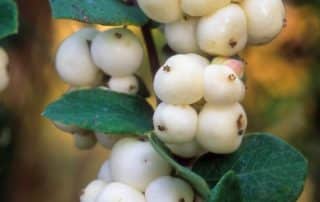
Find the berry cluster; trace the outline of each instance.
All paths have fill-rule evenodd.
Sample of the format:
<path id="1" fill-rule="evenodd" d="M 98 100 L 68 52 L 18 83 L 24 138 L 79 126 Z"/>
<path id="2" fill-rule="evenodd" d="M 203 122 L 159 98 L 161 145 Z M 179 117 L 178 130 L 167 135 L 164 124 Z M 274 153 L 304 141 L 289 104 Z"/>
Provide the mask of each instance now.
<path id="1" fill-rule="evenodd" d="M 5 50 L 1 47 L 0 48 L 0 92 L 1 92 L 6 89 L 9 83 L 9 77 L 7 67 L 9 62 L 9 58 Z"/>
<path id="2" fill-rule="evenodd" d="M 170 176 L 172 169 L 168 163 L 155 151 L 149 142 L 143 141 L 133 138 L 124 138 L 116 143 L 112 150 L 110 160 L 107 160 L 101 167 L 96 180 L 92 181 L 84 190 L 80 198 L 80 202 L 102 202 L 111 201 L 134 202 L 193 202 L 195 197 L 191 186 L 184 181 L 178 178 Z"/>
<path id="3" fill-rule="evenodd" d="M 285 9 L 282 0 L 151 0 L 137 0 L 138 4 L 147 16 L 156 21 L 161 23 L 165 23 L 165 35 L 169 46 L 175 51 L 179 53 L 206 53 L 212 55 L 231 56 L 236 54 L 243 50 L 247 44 L 251 45 L 264 44 L 275 38 L 285 24 Z"/>
<path id="4" fill-rule="evenodd" d="M 144 54 L 142 45 L 134 33 L 127 29 L 120 28 L 116 28 L 101 32 L 93 28 L 84 28 L 73 34 L 63 41 L 58 50 L 56 56 L 56 68 L 59 75 L 64 81 L 70 85 L 68 92 L 83 88 L 103 87 L 103 89 L 130 94 L 136 94 L 139 89 L 139 82 L 135 74 L 141 65 Z M 66 125 L 56 122 L 55 125 L 63 131 L 74 134 L 75 140 L 75 145 L 80 149 L 88 149 L 94 146 L 97 141 L 108 149 L 119 139 L 111 134 L 106 135 L 96 132 L 87 131 L 74 126 Z"/>

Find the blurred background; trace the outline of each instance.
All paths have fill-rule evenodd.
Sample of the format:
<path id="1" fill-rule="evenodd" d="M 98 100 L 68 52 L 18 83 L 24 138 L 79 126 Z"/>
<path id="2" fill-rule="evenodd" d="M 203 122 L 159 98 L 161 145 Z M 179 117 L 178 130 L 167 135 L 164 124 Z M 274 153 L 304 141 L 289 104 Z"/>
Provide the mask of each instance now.
<path id="1" fill-rule="evenodd" d="M 68 87 L 58 77 L 55 71 L 53 63 L 56 49 L 61 41 L 69 35 L 85 25 L 74 21 L 66 20 L 52 20 L 48 2 L 43 0 L 18 0 L 20 16 L 20 29 L 19 34 L 11 37 L 0 43 L 9 52 L 10 60 L 9 70 L 11 79 L 8 89 L 0 95 L 1 104 L 0 111 L 0 127 L 7 128 L 1 135 L 0 148 L 0 202 L 78 202 L 81 190 L 90 180 L 94 179 L 99 168 L 103 161 L 107 159 L 109 152 L 98 145 L 91 151 L 80 151 L 75 148 L 72 136 L 64 133 L 55 128 L 51 123 L 40 115 L 46 105 L 59 97 Z M 244 102 L 250 120 L 249 131 L 264 131 L 271 132 L 285 139 L 300 150 L 310 161 L 308 180 L 299 202 L 320 202 L 320 196 L 320 45 L 320 1 L 314 0 L 287 1 L 287 25 L 283 32 L 270 45 L 248 48 L 242 55 L 248 63 L 247 72 L 248 93 Z M 156 30 L 153 33 L 157 40 L 158 49 L 162 50 L 165 42 L 160 32 Z M 141 74 L 148 75 L 147 81 L 151 81 L 150 75 L 147 68 L 148 64 L 146 60 Z M 160 55 L 162 62 L 166 56 Z M 138 28 L 132 28 L 138 33 Z M 7 135 L 10 129 L 11 137 Z M 7 141 L 2 141 L 5 135 Z"/>

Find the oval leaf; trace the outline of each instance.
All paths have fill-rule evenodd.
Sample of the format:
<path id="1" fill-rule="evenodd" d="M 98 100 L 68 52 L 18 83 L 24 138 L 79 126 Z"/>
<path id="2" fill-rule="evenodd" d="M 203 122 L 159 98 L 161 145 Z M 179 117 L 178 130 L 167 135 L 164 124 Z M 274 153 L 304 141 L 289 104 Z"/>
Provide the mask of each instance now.
<path id="1" fill-rule="evenodd" d="M 210 190 L 207 184 L 203 178 L 190 170 L 190 169 L 183 166 L 176 162 L 173 158 L 170 151 L 169 150 L 159 138 L 154 134 L 150 134 L 149 136 L 149 140 L 150 142 L 153 146 L 156 151 L 174 168 L 177 174 L 189 182 L 193 187 L 202 197 L 206 199 L 208 198 L 210 194 Z"/>
<path id="2" fill-rule="evenodd" d="M 280 139 L 270 134 L 261 133 L 259 134 L 253 134 L 246 137 L 242 145 L 238 151 L 229 155 L 219 155 L 209 154 L 202 157 L 195 163 L 193 170 L 207 180 L 207 181 L 211 186 L 215 186 L 219 180 L 226 172 L 230 170 L 234 171 L 240 180 L 241 193 L 245 202 L 262 202 L 279 201 L 292 202 L 296 201 L 302 191 L 307 171 L 307 161 L 301 154 L 292 147 Z"/>
<path id="3" fill-rule="evenodd" d="M 43 114 L 46 117 L 54 121 L 60 122 L 64 124 L 77 126 L 81 128 L 105 133 L 120 134 L 127 134 L 144 135 L 144 133 L 153 129 L 152 118 L 153 114 L 153 110 L 149 104 L 141 97 L 135 96 L 99 89 L 93 89 L 89 90 L 84 90 L 74 91 L 65 95 L 60 99 L 48 106 Z"/>
<path id="4" fill-rule="evenodd" d="M 54 17 L 57 18 L 71 19 L 81 21 L 87 23 L 107 25 L 143 25 L 147 23 L 148 19 L 143 13 L 137 6 L 131 6 L 124 3 L 118 0 L 50 0 L 51 7 Z"/>
<path id="5" fill-rule="evenodd" d="M 12 0 L 1 0 L 0 3 L 0 39 L 10 35 L 18 32 L 18 16 L 17 7 L 16 3 Z"/>
<path id="6" fill-rule="evenodd" d="M 234 171 L 228 171 L 220 180 L 211 192 L 209 200 L 209 202 L 242 202 L 242 198 L 241 193 L 239 178 L 238 177 Z"/>

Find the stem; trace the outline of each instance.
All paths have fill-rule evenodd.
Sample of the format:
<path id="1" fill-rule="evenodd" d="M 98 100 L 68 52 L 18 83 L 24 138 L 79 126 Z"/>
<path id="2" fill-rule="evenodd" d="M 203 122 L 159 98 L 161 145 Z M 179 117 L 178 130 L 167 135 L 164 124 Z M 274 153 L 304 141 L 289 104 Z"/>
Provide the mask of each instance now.
<path id="1" fill-rule="evenodd" d="M 143 26 L 142 26 L 141 30 L 144 38 L 147 50 L 148 57 L 152 75 L 152 79 L 153 79 L 157 71 L 160 66 L 160 64 L 156 48 L 156 46 L 153 39 L 151 31 L 151 27 L 147 24 Z M 160 104 L 160 100 L 157 98 L 156 102 Z"/>

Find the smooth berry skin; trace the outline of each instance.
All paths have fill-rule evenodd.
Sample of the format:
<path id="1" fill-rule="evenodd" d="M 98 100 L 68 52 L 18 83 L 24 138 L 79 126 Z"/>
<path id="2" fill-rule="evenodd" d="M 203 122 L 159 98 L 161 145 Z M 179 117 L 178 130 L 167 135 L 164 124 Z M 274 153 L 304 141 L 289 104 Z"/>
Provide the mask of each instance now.
<path id="1" fill-rule="evenodd" d="M 95 202 L 146 202 L 144 195 L 140 192 L 132 187 L 129 186 L 125 184 L 117 182 L 113 182 L 115 183 L 108 184 L 102 191 L 98 196 L 96 201 L 92 201 Z"/>
<path id="2" fill-rule="evenodd" d="M 57 51 L 55 63 L 57 71 L 62 80 L 69 84 L 73 86 L 92 86 L 96 84 L 97 80 L 101 79 L 101 71 L 97 67 L 92 60 L 90 53 L 90 44 L 93 38 L 98 32 L 94 30 L 86 28 L 86 31 L 81 30 L 73 34 L 64 40 L 59 47 Z"/>
<path id="3" fill-rule="evenodd" d="M 245 95 L 246 90 L 243 82 L 238 76 L 232 69 L 225 65 L 210 65 L 205 68 L 204 75 L 204 99 L 209 103 L 219 105 L 224 105 L 242 101 Z"/>
<path id="4" fill-rule="evenodd" d="M 171 171 L 171 167 L 153 148 L 149 142 L 143 142 L 133 138 L 124 138 L 117 142 L 113 147 L 110 159 L 111 164 L 112 176 L 113 180 L 119 182 L 127 184 L 136 189 L 142 192 L 145 190 L 149 183 L 160 176 L 169 175 Z"/>
<path id="5" fill-rule="evenodd" d="M 164 32 L 168 44 L 171 49 L 178 53 L 199 53 L 201 52 L 197 42 L 196 33 L 196 31 L 198 19 L 194 18 L 186 17 L 188 18 L 183 18 L 179 20 L 172 23 L 165 24 Z"/>
<path id="6" fill-rule="evenodd" d="M 137 78 L 133 75 L 129 75 L 131 76 L 119 77 L 111 77 L 111 78 L 108 83 L 110 90 L 121 93 L 131 94 L 133 95 L 137 93 L 139 89 L 139 84 Z"/>
<path id="7" fill-rule="evenodd" d="M 283 28 L 285 24 L 286 19 L 286 14 L 284 5 L 282 0 L 244 0 L 242 4 L 242 8 L 243 8 L 247 16 L 248 26 L 248 43 L 252 45 L 256 45 L 265 44 L 271 41 L 280 33 Z"/>
<path id="8" fill-rule="evenodd" d="M 101 144 L 104 148 L 109 149 L 111 150 L 114 145 L 117 141 L 121 139 L 122 138 L 118 136 L 120 135 L 107 134 L 96 132 L 95 135 L 99 144 Z"/>
<path id="9" fill-rule="evenodd" d="M 228 105 L 220 105 L 206 104 L 202 111 L 200 112 L 199 117 L 198 132 L 197 130 L 196 140 L 202 147 L 210 152 L 218 154 L 227 154 L 235 152 L 240 146 L 247 127 L 247 117 L 245 112 L 242 106 L 239 103 Z"/>
<path id="10" fill-rule="evenodd" d="M 238 53 L 244 49 L 246 45 L 247 41 L 247 20 L 244 12 L 241 7 L 235 4 L 231 4 L 227 6 L 210 15 L 202 17 L 199 21 L 197 31 L 197 36 L 198 42 L 200 49 L 208 54 L 213 55 L 228 56 L 232 56 Z"/>
<path id="11" fill-rule="evenodd" d="M 108 160 L 104 162 L 99 171 L 97 177 L 99 180 L 103 180 L 105 183 L 109 183 L 113 182 L 111 168 L 110 161 Z"/>
<path id="12" fill-rule="evenodd" d="M 182 16 L 182 11 L 180 7 L 180 0 L 137 0 L 138 5 L 141 9 L 148 17 L 157 22 L 164 23 L 168 23 L 173 22 L 179 20 Z"/>
<path id="13" fill-rule="evenodd" d="M 147 188 L 145 193 L 146 199 L 147 202 L 182 202 L 180 201 L 187 202 L 193 202 L 194 200 L 194 193 L 191 187 L 191 186 L 181 179 L 172 177 L 170 176 L 164 176 L 159 178 L 158 178 L 152 182 L 150 184 Z"/>
<path id="14" fill-rule="evenodd" d="M 203 78 L 204 64 L 195 57 L 188 54 L 185 55 L 181 54 L 171 56 L 165 63 L 157 72 L 155 76 L 153 85 L 156 95 L 164 102 L 169 104 L 184 105 L 195 103 L 203 97 Z"/>
<path id="15" fill-rule="evenodd" d="M 144 51 L 142 45 L 136 35 L 131 31 L 127 29 L 121 28 L 114 28 L 100 33 L 96 36 L 92 42 L 91 50 L 91 54 L 94 62 L 103 72 L 109 75 L 116 77 L 120 77 L 129 76 L 135 73 L 140 67 L 143 61 Z"/>
<path id="16" fill-rule="evenodd" d="M 83 191 L 82 195 L 80 197 L 80 202 L 94 202 L 97 198 L 97 197 L 107 185 L 108 184 L 101 180 L 94 180 L 88 185 L 87 186 Z"/>
<path id="17" fill-rule="evenodd" d="M 194 139 L 197 129 L 198 117 L 197 113 L 193 108 L 188 105 L 172 105 L 164 103 L 160 103 L 156 110 L 153 117 L 153 121 L 155 132 L 160 139 L 166 143 L 185 143 L 189 142 Z"/>
<path id="18" fill-rule="evenodd" d="M 183 11 L 187 14 L 191 16 L 196 16 L 200 17 L 209 15 L 213 13 L 219 9 L 223 8 L 223 7 L 228 5 L 231 1 L 232 0 L 181 0 L 181 6 Z"/>
<path id="19" fill-rule="evenodd" d="M 179 144 L 167 144 L 168 147 L 172 153 L 182 158 L 192 158 L 197 157 L 205 153 L 205 151 L 199 144 L 196 140 L 193 140 L 190 142 Z"/>

